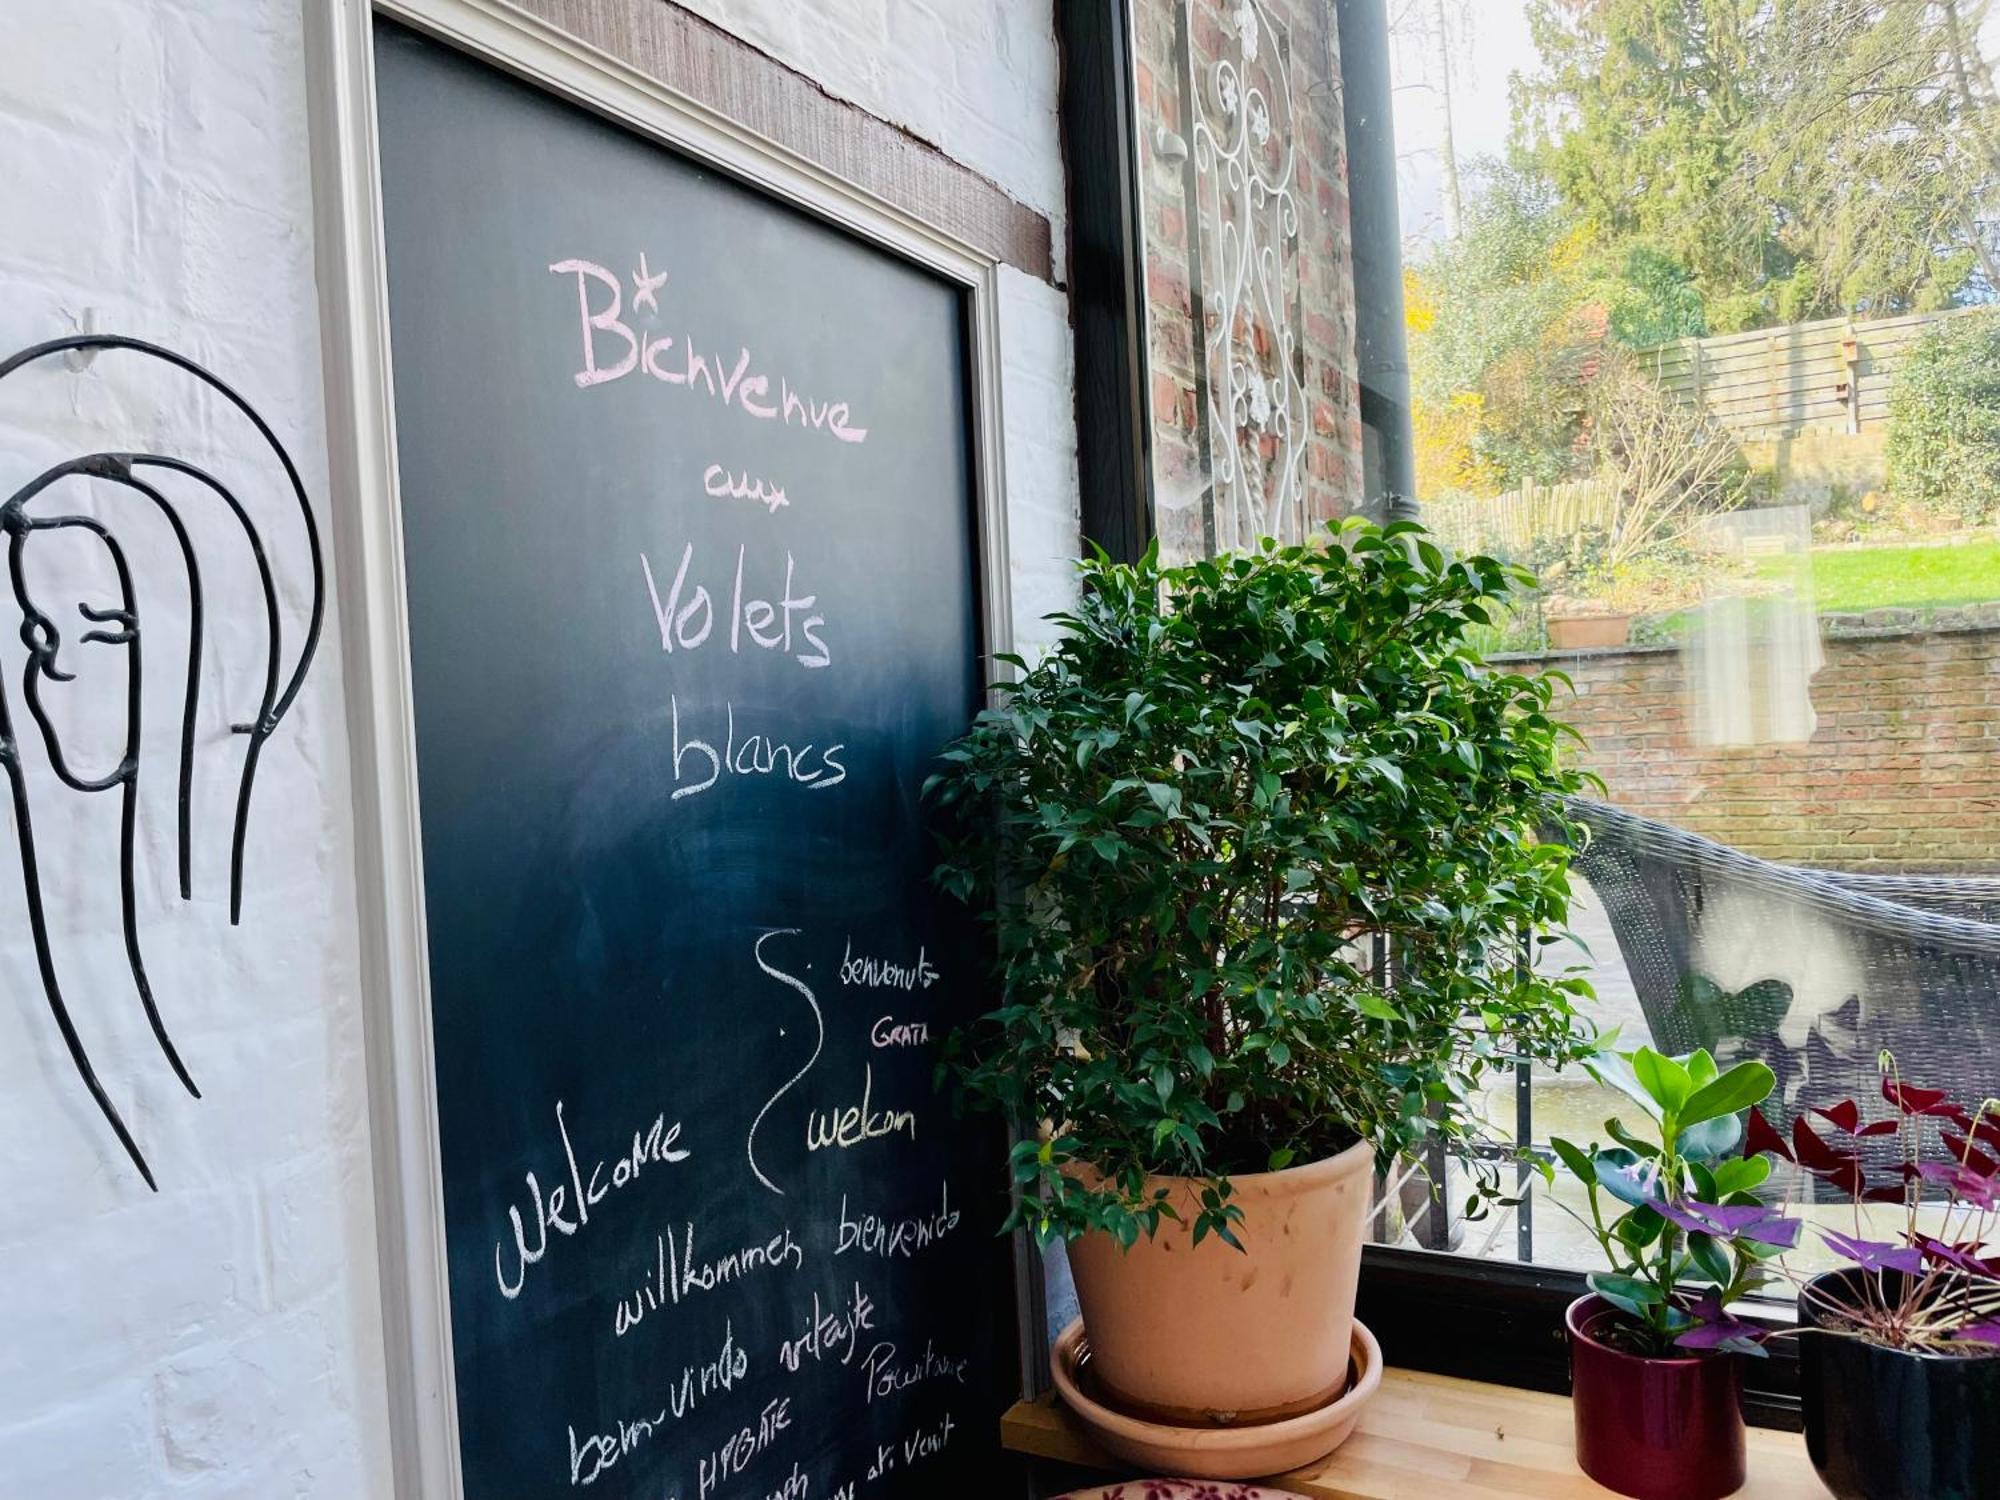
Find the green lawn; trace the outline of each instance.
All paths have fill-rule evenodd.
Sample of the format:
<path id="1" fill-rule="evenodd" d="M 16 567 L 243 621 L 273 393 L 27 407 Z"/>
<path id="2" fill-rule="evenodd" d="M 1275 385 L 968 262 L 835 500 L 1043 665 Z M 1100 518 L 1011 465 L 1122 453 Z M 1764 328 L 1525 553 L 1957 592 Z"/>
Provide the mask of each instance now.
<path id="1" fill-rule="evenodd" d="M 1811 554 L 1811 579 L 1815 607 L 1822 612 L 1855 612 L 1881 608 L 1946 608 L 2000 600 L 2000 539 L 1981 539 L 1946 546 L 1815 549 Z M 1784 578 L 1793 564 L 1790 559 L 1774 558 L 1761 563 L 1759 570 L 1772 579 Z"/>

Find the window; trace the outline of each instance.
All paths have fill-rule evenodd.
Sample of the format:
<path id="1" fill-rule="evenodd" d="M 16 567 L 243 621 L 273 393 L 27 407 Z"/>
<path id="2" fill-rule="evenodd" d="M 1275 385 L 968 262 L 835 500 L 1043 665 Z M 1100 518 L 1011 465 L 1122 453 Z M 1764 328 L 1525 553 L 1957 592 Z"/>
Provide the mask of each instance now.
<path id="1" fill-rule="evenodd" d="M 1265 532 L 1295 536 L 1329 515 L 1410 507 L 1449 544 L 1519 561 L 1541 577 L 1483 644 L 1519 669 L 1564 671 L 1602 795 L 1577 811 L 1593 837 L 1578 857 L 1575 937 L 1531 959 L 1585 970 L 1622 1042 L 1766 1060 L 1778 1075 L 1774 1122 L 1848 1098 L 1880 1108 L 1878 1056 L 1972 1104 L 2000 1090 L 2000 211 L 2000 12 L 1961 0 L 1140 0 L 1131 8 L 1132 176 L 1154 524 L 1169 555 L 1194 556 Z M 1378 1222 L 1385 1248 L 1363 1285 L 1378 1332 L 1446 1326 L 1452 1307 L 1475 1302 L 1508 1343 L 1460 1367 L 1560 1384 L 1561 1346 L 1539 1343 L 1595 1258 L 1572 1185 L 1519 1168 L 1520 1204 L 1466 1218 L 1467 1162 L 1408 1163 Z M 1620 1101 L 1581 1076 L 1522 1073 L 1474 1103 L 1503 1176 L 1556 1133 L 1600 1140 Z M 1781 1172 L 1773 1183 L 1814 1219 L 1852 1213 Z M 1392 1358 L 1435 1352 L 1413 1337 Z"/>

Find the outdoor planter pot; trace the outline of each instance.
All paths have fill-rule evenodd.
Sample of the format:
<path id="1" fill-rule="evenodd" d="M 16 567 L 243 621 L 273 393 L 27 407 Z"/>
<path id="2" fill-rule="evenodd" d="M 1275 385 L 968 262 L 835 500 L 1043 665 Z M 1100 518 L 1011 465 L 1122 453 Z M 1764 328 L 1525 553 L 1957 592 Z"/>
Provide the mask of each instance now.
<path id="1" fill-rule="evenodd" d="M 1628 643 L 1631 623 L 1634 617 L 1630 613 L 1606 614 L 1551 615 L 1546 619 L 1551 646 L 1559 650 L 1606 648 L 1622 646 Z"/>
<path id="2" fill-rule="evenodd" d="M 1745 1480 L 1745 1436 L 1740 1402 L 1742 1375 L 1740 1355 L 1711 1353 L 1654 1359 L 1616 1349 L 1595 1335 L 1618 1313 L 1594 1293 L 1572 1302 L 1565 1317 L 1570 1336 L 1577 1459 L 1585 1473 L 1608 1488 L 1639 1500 L 1719 1500 L 1741 1488 Z"/>
<path id="3" fill-rule="evenodd" d="M 1830 1313 L 1801 1296 L 1800 1378 L 1808 1452 L 1823 1482 L 1842 1500 L 1996 1500 L 2000 1495 L 2000 1462 L 1994 1447 L 2000 1440 L 2000 1356 L 1921 1354 L 1892 1349 L 1854 1336 L 1818 1331 L 1832 1321 Z M 1867 1272 L 1841 1269 L 1815 1278 L 1811 1287 L 1840 1286 L 1843 1300 L 1858 1293 Z"/>
<path id="4" fill-rule="evenodd" d="M 1340 1397 L 1348 1381 L 1356 1287 L 1373 1179 L 1373 1149 L 1363 1141 L 1332 1157 L 1281 1171 L 1231 1176 L 1232 1201 L 1242 1208 L 1240 1252 L 1211 1234 L 1197 1246 L 1192 1239 L 1197 1184 L 1187 1178 L 1149 1178 L 1147 1194 L 1164 1185 L 1185 1222 L 1162 1219 L 1154 1236 L 1142 1236 L 1126 1251 L 1102 1231 L 1086 1234 L 1068 1249 L 1096 1382 L 1113 1403 L 1130 1414 L 1192 1425 L 1237 1425 L 1274 1420 L 1315 1410 Z"/>

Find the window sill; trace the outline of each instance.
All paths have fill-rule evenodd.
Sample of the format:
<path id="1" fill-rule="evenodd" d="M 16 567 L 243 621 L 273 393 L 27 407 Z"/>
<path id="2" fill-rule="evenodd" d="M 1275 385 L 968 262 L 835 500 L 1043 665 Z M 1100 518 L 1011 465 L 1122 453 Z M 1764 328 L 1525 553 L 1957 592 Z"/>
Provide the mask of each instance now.
<path id="1" fill-rule="evenodd" d="M 1564 1500 L 1611 1494 L 1582 1475 L 1573 1460 L 1570 1404 L 1567 1397 L 1391 1368 L 1352 1437 L 1325 1461 L 1272 1482 L 1313 1500 L 1399 1500 L 1420 1494 L 1426 1500 L 1491 1500 L 1528 1495 Z M 1089 1468 L 1118 1468 L 1052 1394 L 1017 1404 L 1002 1418 L 1002 1445 L 1018 1454 Z M 1826 1492 L 1813 1472 L 1801 1436 L 1753 1427 L 1748 1432 L 1749 1474 L 1742 1494 L 1773 1500 L 1825 1500 Z"/>

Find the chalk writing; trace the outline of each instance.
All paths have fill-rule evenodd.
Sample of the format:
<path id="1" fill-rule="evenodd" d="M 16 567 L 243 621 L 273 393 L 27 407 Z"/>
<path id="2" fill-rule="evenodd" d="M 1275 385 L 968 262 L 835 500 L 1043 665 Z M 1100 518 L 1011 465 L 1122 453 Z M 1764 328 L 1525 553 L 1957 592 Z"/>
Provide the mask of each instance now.
<path id="1" fill-rule="evenodd" d="M 961 1213 L 949 1203 L 949 1180 L 941 1182 L 939 1207 L 935 1213 L 895 1220 L 864 1212 L 850 1213 L 847 1195 L 841 1197 L 835 1256 L 853 1252 L 891 1259 L 910 1259 L 959 1227 Z"/>
<path id="2" fill-rule="evenodd" d="M 850 1364 L 855 1354 L 860 1333 L 874 1329 L 875 1303 L 855 1282 L 850 1294 L 842 1304 L 831 1310 L 823 1308 L 818 1292 L 813 1293 L 811 1310 L 801 1334 L 780 1344 L 778 1361 L 788 1372 L 796 1373 L 807 1358 L 816 1363 L 836 1354 L 842 1367 Z"/>
<path id="3" fill-rule="evenodd" d="M 778 602 L 745 594 L 747 544 L 737 547 L 727 640 L 732 654 L 740 654 L 746 638 L 753 648 L 786 652 L 807 669 L 826 668 L 832 660 L 822 633 L 826 623 L 823 615 L 805 613 L 815 606 L 817 595 L 794 595 L 795 559 L 788 550 L 785 557 L 783 591 Z M 687 588 L 689 570 L 694 558 L 694 543 L 685 544 L 671 583 L 663 597 L 648 555 L 641 551 L 640 561 L 664 652 L 696 651 L 709 639 L 716 621 L 710 591 L 697 579 L 691 591 Z M 793 651 L 802 642 L 807 649 Z"/>
<path id="4" fill-rule="evenodd" d="M 897 1022 L 892 1016 L 884 1015 L 875 1022 L 870 1031 L 871 1044 L 879 1048 L 929 1045 L 930 1037 L 928 1025 L 922 1022 Z"/>
<path id="5" fill-rule="evenodd" d="M 725 703 L 725 731 L 721 748 L 693 733 L 682 735 L 682 717 L 677 695 L 670 695 L 671 758 L 674 784 L 670 802 L 709 791 L 726 774 L 737 778 L 780 775 L 810 790 L 826 790 L 843 784 L 848 772 L 841 757 L 847 748 L 844 743 L 830 743 L 822 748 L 809 741 L 797 745 L 759 732 L 738 737 L 735 704 Z"/>
<path id="6" fill-rule="evenodd" d="M 865 1142 L 899 1134 L 915 1141 L 917 1134 L 917 1121 L 913 1112 L 888 1108 L 877 1110 L 872 1107 L 872 1064 L 864 1065 L 864 1081 L 860 1103 L 829 1111 L 809 1111 L 806 1123 L 806 1145 L 810 1152 L 830 1147 L 847 1149 Z"/>
<path id="7" fill-rule="evenodd" d="M 944 1450 L 954 1432 L 955 1420 L 948 1412 L 942 1423 L 934 1427 L 917 1429 L 897 1443 L 877 1445 L 875 1457 L 869 1466 L 866 1477 L 870 1482 L 882 1479 L 898 1469 L 934 1456 Z"/>
<path id="8" fill-rule="evenodd" d="M 699 1494 L 705 1499 L 725 1480 L 743 1472 L 754 1459 L 767 1450 L 791 1424 L 789 1397 L 779 1397 L 766 1403 L 754 1423 L 743 1426 L 698 1463 Z"/>
<path id="9" fill-rule="evenodd" d="M 763 1242 L 741 1246 L 709 1259 L 697 1259 L 694 1250 L 694 1225 L 685 1222 L 678 1243 L 671 1227 L 656 1237 L 656 1258 L 645 1279 L 630 1297 L 620 1297 L 614 1311 L 614 1336 L 619 1338 L 642 1322 L 648 1313 L 743 1279 L 763 1270 L 797 1270 L 803 1265 L 804 1251 L 787 1226 Z"/>
<path id="10" fill-rule="evenodd" d="M 849 987 L 897 989 L 907 991 L 927 990 L 939 979 L 939 972 L 927 962 L 926 948 L 920 947 L 914 962 L 899 965 L 885 959 L 853 954 L 852 937 L 848 937 L 839 972 L 841 985 Z"/>
<path id="11" fill-rule="evenodd" d="M 602 266 L 576 257 L 551 263 L 550 273 L 575 276 L 581 343 L 581 366 L 572 377 L 579 388 L 588 389 L 638 373 L 691 392 L 698 389 L 754 418 L 822 432 L 843 443 L 865 443 L 869 430 L 856 425 L 847 401 L 821 401 L 797 390 L 781 375 L 774 392 L 770 374 L 752 370 L 753 357 L 747 346 L 740 347 L 733 361 L 717 352 L 700 353 L 691 336 L 683 335 L 675 353 L 676 338 L 636 330 L 623 316 L 623 287 L 618 277 Z M 667 276 L 635 276 L 634 314 L 643 301 L 658 311 L 657 292 Z M 597 306 L 593 308 L 593 287 L 597 288 Z"/>
<path id="12" fill-rule="evenodd" d="M 705 494 L 711 497 L 748 500 L 763 504 L 772 514 L 790 504 L 786 491 L 746 472 L 732 473 L 719 464 L 711 464 L 703 472 L 702 481 Z"/>
<path id="13" fill-rule="evenodd" d="M 968 1360 L 940 1354 L 927 1338 L 923 1354 L 915 1360 L 899 1363 L 897 1345 L 884 1340 L 873 1346 L 863 1358 L 862 1366 L 866 1402 L 871 1404 L 878 1398 L 885 1398 L 926 1383 L 943 1380 L 965 1385 Z"/>
<path id="14" fill-rule="evenodd" d="M 586 1178 L 581 1174 L 564 1118 L 562 1100 L 555 1105 L 557 1127 L 569 1175 L 569 1183 L 553 1185 L 544 1197 L 535 1171 L 524 1174 L 535 1223 L 535 1246 L 531 1251 L 520 1206 L 509 1206 L 508 1215 L 512 1228 L 514 1272 L 511 1282 L 506 1270 L 505 1241 L 496 1242 L 494 1252 L 495 1275 L 501 1295 L 510 1301 L 519 1296 L 529 1267 L 541 1261 L 550 1247 L 549 1230 L 572 1237 L 590 1223 L 590 1210 L 612 1192 L 622 1189 L 637 1179 L 647 1164 L 684 1162 L 690 1155 L 689 1149 L 676 1147 L 682 1128 L 678 1120 L 669 1126 L 660 1114 L 644 1132 L 634 1131 L 630 1152 L 615 1158 L 607 1173 L 605 1161 L 599 1158 Z"/>
<path id="15" fill-rule="evenodd" d="M 753 949 L 754 961 L 764 974 L 797 993 L 808 1007 L 815 1026 L 815 1041 L 812 1053 L 803 1066 L 770 1097 L 759 1111 L 749 1130 L 746 1142 L 746 1153 L 751 1172 L 762 1185 L 774 1193 L 782 1195 L 783 1191 L 763 1173 L 756 1159 L 756 1135 L 765 1118 L 782 1097 L 801 1081 L 817 1062 L 823 1048 L 825 1035 L 823 1016 L 811 989 L 800 979 L 773 966 L 764 955 L 765 944 L 774 937 L 798 935 L 796 929 L 781 929 L 760 935 Z"/>
<path id="16" fill-rule="evenodd" d="M 571 1487 L 586 1487 L 649 1441 L 671 1421 L 680 1422 L 708 1396 L 731 1390 L 748 1374 L 748 1353 L 733 1342 L 733 1327 L 726 1321 L 722 1344 L 714 1359 L 686 1366 L 669 1383 L 664 1404 L 649 1416 L 617 1419 L 613 1428 L 579 1437 L 573 1424 L 568 1427 Z"/>

